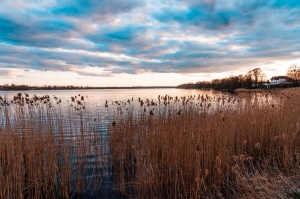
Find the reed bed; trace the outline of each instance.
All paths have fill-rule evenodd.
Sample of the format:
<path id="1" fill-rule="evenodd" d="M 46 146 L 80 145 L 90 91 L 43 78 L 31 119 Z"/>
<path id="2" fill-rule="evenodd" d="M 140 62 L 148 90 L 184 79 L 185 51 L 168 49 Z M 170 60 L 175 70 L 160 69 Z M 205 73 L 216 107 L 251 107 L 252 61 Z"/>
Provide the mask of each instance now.
<path id="1" fill-rule="evenodd" d="M 237 95 L 216 95 L 212 97 L 207 95 L 175 97 L 167 96 L 159 96 L 154 100 L 140 98 L 123 101 L 106 102 L 103 106 L 105 117 L 114 114 L 113 120 L 109 125 L 107 134 L 99 130 L 99 126 L 105 126 L 102 113 L 92 114 L 85 96 L 76 95 L 70 98 L 66 114 L 61 107 L 61 100 L 56 97 L 30 95 L 18 93 L 11 101 L 0 96 L 0 198 L 83 198 L 107 196 L 108 197 L 157 198 L 297 198 L 300 194 L 299 158 L 300 110 L 300 89 L 287 89 L 279 92 L 265 93 L 244 93 Z M 122 195 L 98 194 L 106 174 L 113 174 L 114 190 Z M 102 191 L 111 190 L 104 187 Z"/>
<path id="2" fill-rule="evenodd" d="M 113 171 L 116 189 L 131 197 L 143 198 L 278 198 L 299 197 L 299 188 L 300 128 L 300 89 L 287 89 L 283 91 L 268 93 L 245 93 L 235 96 L 222 96 L 218 97 L 202 96 L 173 97 L 165 96 L 159 96 L 157 102 L 142 104 L 139 114 L 123 114 L 117 116 L 109 129 L 109 146 L 111 151 Z"/>
<path id="3" fill-rule="evenodd" d="M 101 160 L 103 152 L 102 145 L 102 138 L 88 121 L 90 121 L 89 115 L 85 108 L 85 102 L 83 97 L 71 98 L 70 103 L 69 113 L 66 117 L 61 114 L 60 106 L 61 100 L 56 97 L 52 99 L 48 96 L 37 96 L 29 97 L 29 95 L 20 93 L 11 100 L 0 97 L 0 194 L 0 198 L 4 199 L 23 198 L 37 199 L 40 198 L 74 198 L 86 193 L 90 190 L 99 189 L 102 180 L 101 173 L 102 169 Z"/>

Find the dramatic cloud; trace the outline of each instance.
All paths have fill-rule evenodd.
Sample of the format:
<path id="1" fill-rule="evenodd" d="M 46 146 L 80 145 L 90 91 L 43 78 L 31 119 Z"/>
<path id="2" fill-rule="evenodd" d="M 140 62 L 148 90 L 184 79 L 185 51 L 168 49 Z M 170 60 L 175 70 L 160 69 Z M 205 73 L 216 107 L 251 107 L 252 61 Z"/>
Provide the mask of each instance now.
<path id="1" fill-rule="evenodd" d="M 281 61 L 291 61 L 299 59 L 300 51 L 300 1 L 296 0 L 257 0 L 249 1 L 231 0 L 189 0 L 185 1 L 175 0 L 160 1 L 156 0 L 135 0 L 131 1 L 115 0 L 59 0 L 45 0 L 17 1 L 0 0 L 0 76 L 12 76 L 14 70 L 21 70 L 72 72 L 82 76 L 112 77 L 118 74 L 169 73 L 189 74 L 196 73 L 210 73 L 247 70 L 253 67 L 272 65 Z M 91 71 L 90 68 L 101 68 L 100 72 Z"/>

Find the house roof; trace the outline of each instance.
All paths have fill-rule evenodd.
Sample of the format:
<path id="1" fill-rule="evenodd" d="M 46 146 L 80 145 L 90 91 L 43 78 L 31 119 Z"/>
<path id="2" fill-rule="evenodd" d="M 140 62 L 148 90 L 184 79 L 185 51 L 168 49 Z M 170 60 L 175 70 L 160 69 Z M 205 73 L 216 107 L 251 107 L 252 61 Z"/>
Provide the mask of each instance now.
<path id="1" fill-rule="evenodd" d="M 271 78 L 271 80 L 275 80 L 284 79 L 288 82 L 290 82 L 295 81 L 291 78 L 286 76 L 275 76 Z"/>

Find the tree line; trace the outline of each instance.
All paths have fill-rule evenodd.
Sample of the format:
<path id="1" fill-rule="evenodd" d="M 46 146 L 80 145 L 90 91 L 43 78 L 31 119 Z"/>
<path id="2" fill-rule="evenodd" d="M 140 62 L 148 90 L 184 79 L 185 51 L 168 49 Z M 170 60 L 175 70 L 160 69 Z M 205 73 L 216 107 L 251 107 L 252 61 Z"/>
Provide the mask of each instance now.
<path id="1" fill-rule="evenodd" d="M 72 86 L 74 85 L 61 86 L 53 85 L 55 86 L 50 85 L 38 86 L 20 85 L 14 84 L 3 84 L 5 85 L 0 85 L 0 90 L 20 90 L 18 91 L 25 90 L 70 90 L 89 89 L 142 89 L 161 88 L 176 88 L 173 86 L 142 86 L 124 87 L 103 87 L 85 86 Z"/>
<path id="2" fill-rule="evenodd" d="M 264 72 L 259 68 L 255 68 L 255 69 L 248 71 L 248 73 L 244 75 L 231 76 L 223 78 L 218 79 L 214 79 L 210 81 L 201 81 L 194 83 L 187 83 L 177 86 L 177 88 L 197 89 L 206 89 L 225 90 L 231 92 L 238 88 L 246 88 L 248 89 L 264 87 L 263 86 L 264 83 L 270 83 L 270 81 L 266 79 L 266 76 Z M 287 71 L 286 76 L 292 78 L 294 82 L 293 82 L 292 86 L 299 86 L 300 82 L 300 66 L 296 64 L 293 64 L 293 65 L 289 67 Z"/>
<path id="3" fill-rule="evenodd" d="M 39 86 L 31 86 L 23 84 L 24 85 L 10 84 L 3 84 L 5 85 L 0 85 L 0 90 L 60 90 L 75 89 L 79 89 L 84 87 L 74 86 L 53 86 L 49 85 Z"/>

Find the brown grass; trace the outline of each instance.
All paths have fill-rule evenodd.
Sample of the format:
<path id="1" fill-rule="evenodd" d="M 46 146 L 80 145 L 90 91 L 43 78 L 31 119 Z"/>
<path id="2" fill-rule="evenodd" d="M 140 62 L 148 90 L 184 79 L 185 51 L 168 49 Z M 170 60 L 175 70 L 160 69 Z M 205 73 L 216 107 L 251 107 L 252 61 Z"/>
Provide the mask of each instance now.
<path id="1" fill-rule="evenodd" d="M 281 198 L 288 197 L 294 191 L 287 189 L 300 180 L 299 172 L 300 132 L 300 89 L 288 89 L 281 92 L 245 94 L 233 97 L 225 96 L 213 99 L 208 96 L 190 97 L 181 98 L 179 103 L 177 99 L 162 98 L 160 107 L 169 104 L 166 109 L 149 106 L 137 116 L 130 114 L 116 118 L 115 123 L 109 130 L 114 172 L 117 189 L 127 194 L 141 198 L 256 198 L 263 194 L 265 198 Z M 283 181 L 283 188 L 279 190 L 278 177 Z"/>
<path id="2" fill-rule="evenodd" d="M 53 101 L 47 96 L 29 98 L 29 96 L 20 94 L 14 96 L 14 100 L 9 104 L 6 99 L 0 98 L 1 107 L 0 114 L 1 127 L 0 125 L 0 198 L 6 199 L 21 198 L 29 198 L 33 199 L 44 198 L 68 198 L 85 192 L 93 186 L 97 186 L 101 185 L 101 176 L 99 176 L 99 168 L 101 161 L 99 158 L 102 152 L 101 147 L 101 137 L 86 125 L 83 119 L 87 119 L 83 107 L 83 101 L 79 104 L 74 104 L 70 110 L 69 117 L 65 118 L 60 113 L 59 105 L 55 108 L 54 104 L 59 104 L 62 100 Z M 98 165 L 94 165 L 89 162 L 92 160 L 100 163 Z"/>

